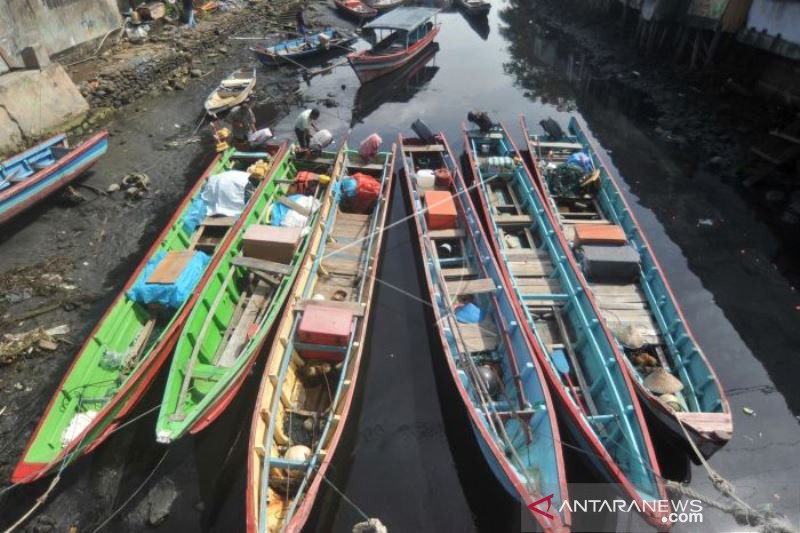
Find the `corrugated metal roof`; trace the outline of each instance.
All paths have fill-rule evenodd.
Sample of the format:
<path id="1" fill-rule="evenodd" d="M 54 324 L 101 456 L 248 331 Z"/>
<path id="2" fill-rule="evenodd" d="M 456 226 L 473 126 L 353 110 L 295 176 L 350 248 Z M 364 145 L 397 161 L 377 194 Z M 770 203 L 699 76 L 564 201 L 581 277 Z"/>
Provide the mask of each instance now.
<path id="1" fill-rule="evenodd" d="M 415 7 L 400 7 L 386 14 L 379 17 L 365 25 L 364 28 L 379 29 L 393 29 L 407 31 L 413 30 L 438 13 L 439 9 L 435 8 Z"/>

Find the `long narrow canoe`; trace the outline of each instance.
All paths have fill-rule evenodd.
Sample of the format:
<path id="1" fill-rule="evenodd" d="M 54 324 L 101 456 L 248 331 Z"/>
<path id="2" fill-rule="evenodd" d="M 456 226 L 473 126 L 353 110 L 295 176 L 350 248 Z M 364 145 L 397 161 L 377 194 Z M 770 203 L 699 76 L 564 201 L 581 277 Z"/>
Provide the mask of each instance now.
<path id="1" fill-rule="evenodd" d="M 380 153 L 371 163 L 363 162 L 355 151 L 344 151 L 345 159 L 339 172 L 334 173 L 340 185 L 344 177 L 357 173 L 367 174 L 378 180 L 380 189 L 375 205 L 368 214 L 351 212 L 338 186 L 324 204 L 320 216 L 325 220 L 313 235 L 309 253 L 302 266 L 294 293 L 287 306 L 272 345 L 253 415 L 248 463 L 248 479 L 246 503 L 247 532 L 301 531 L 308 517 L 349 415 L 361 364 L 382 240 L 391 190 L 395 147 L 390 152 Z M 304 336 L 303 320 L 326 315 L 325 322 L 338 323 L 338 343 L 317 344 Z"/>
<path id="2" fill-rule="evenodd" d="M 80 176 L 95 164 L 98 159 L 106 152 L 108 147 L 107 132 L 102 131 L 73 148 L 69 148 L 65 133 L 55 136 L 10 159 L 0 162 L 0 224 L 6 222 Z"/>
<path id="3" fill-rule="evenodd" d="M 333 29 L 326 29 L 319 32 L 309 34 L 308 36 L 285 40 L 273 45 L 261 45 L 255 46 L 250 49 L 261 63 L 267 66 L 275 66 L 283 64 L 295 64 L 299 61 L 327 52 L 339 52 L 350 51 L 347 47 L 357 39 L 357 35 Z"/>
<path id="4" fill-rule="evenodd" d="M 216 157 L 191 190 L 125 285 L 88 337 L 59 385 L 12 475 L 12 481 L 18 483 L 36 480 L 56 468 L 95 448 L 117 427 L 147 389 L 174 347 L 177 335 L 197 296 L 193 295 L 176 308 L 143 305 L 132 298 L 129 292 L 137 282 L 150 261 L 158 255 L 173 252 L 202 251 L 212 256 L 206 268 L 206 275 L 219 259 L 218 250 L 225 249 L 251 207 L 252 202 L 238 220 L 226 217 L 208 217 L 197 224 L 186 224 L 209 176 L 227 169 L 245 169 L 254 161 L 249 156 L 231 149 Z M 122 355 L 122 365 L 108 364 L 114 355 Z M 280 159 L 286 150 L 285 144 L 274 157 Z"/>
<path id="5" fill-rule="evenodd" d="M 418 139 L 400 137 L 406 182 L 408 188 L 428 290 L 448 368 L 469 415 L 475 434 L 485 458 L 503 486 L 514 497 L 528 506 L 553 494 L 550 510 L 553 520 L 531 509 L 532 516 L 544 531 L 569 530 L 570 516 L 567 508 L 562 516 L 558 510 L 567 498 L 567 489 L 559 430 L 552 401 L 532 344 L 519 324 L 522 319 L 495 259 L 462 177 L 444 136 L 440 134 L 436 142 L 429 145 Z M 450 228 L 431 229 L 425 209 L 437 210 L 437 202 L 446 204 L 448 195 L 452 197 L 457 215 Z M 454 180 L 427 189 L 416 176 L 419 170 L 447 168 Z M 483 315 L 479 321 L 466 322 L 456 314 L 457 305 L 477 306 Z M 431 199 L 443 192 L 445 200 Z"/>
<path id="6" fill-rule="evenodd" d="M 244 235 L 247 229 L 256 224 L 268 224 L 275 206 L 284 201 L 295 185 L 295 180 L 301 168 L 329 172 L 336 154 L 327 154 L 321 161 L 303 162 L 287 151 L 283 159 L 273 164 L 273 178 L 252 202 L 253 206 L 214 268 L 197 290 L 199 297 L 178 338 L 156 424 L 156 439 L 162 443 L 170 443 L 188 432 L 196 433 L 202 430 L 223 412 L 235 395 L 260 351 L 290 291 L 308 247 L 308 233 L 301 237 L 288 264 L 247 257 L 244 253 Z M 317 200 L 323 199 L 330 188 L 321 183 L 314 192 Z M 308 216 L 307 227 L 314 229 L 320 212 L 316 210 Z"/>
<path id="7" fill-rule="evenodd" d="M 638 272 L 626 283 L 594 279 L 586 275 L 595 305 L 612 332 L 616 332 L 619 347 L 625 354 L 626 365 L 640 398 L 657 420 L 679 440 L 685 441 L 688 434 L 702 454 L 708 458 L 732 437 L 733 424 L 727 397 L 711 365 L 693 336 L 661 267 L 647 239 L 610 172 L 595 143 L 588 135 L 585 123 L 574 117 L 568 126 L 572 134 L 557 139 L 544 135 L 529 135 L 524 119 L 522 123 L 539 185 L 550 200 L 550 204 L 573 251 L 578 253 L 582 248 L 575 238 L 576 228 L 590 225 L 607 229 L 612 225 L 622 229 L 628 245 L 638 253 L 640 260 Z M 597 172 L 597 179 L 573 195 L 558 196 L 550 187 L 557 168 L 575 152 L 582 152 L 591 158 L 591 171 L 586 171 L 586 178 Z M 656 382 L 656 378 L 667 383 L 670 388 Z M 620 251 L 619 247 L 605 247 L 611 251 Z M 666 371 L 672 378 L 656 374 Z"/>
<path id="8" fill-rule="evenodd" d="M 508 286 L 513 289 L 526 331 L 535 345 L 552 391 L 558 399 L 563 421 L 584 451 L 584 455 L 601 476 L 613 483 L 617 483 L 624 496 L 634 503 L 646 521 L 656 527 L 663 527 L 662 516 L 655 501 L 667 498 L 648 430 L 622 357 L 602 326 L 582 284 L 579 270 L 564 239 L 525 167 L 513 142 L 503 127 L 497 127 L 487 134 L 465 129 L 467 154 L 496 254 Z"/>
<path id="9" fill-rule="evenodd" d="M 220 82 L 219 86 L 215 88 L 205 101 L 204 106 L 208 114 L 213 116 L 217 113 L 224 111 L 240 104 L 246 100 L 254 90 L 257 80 L 256 72 L 255 68 L 241 68 L 236 70 Z"/>

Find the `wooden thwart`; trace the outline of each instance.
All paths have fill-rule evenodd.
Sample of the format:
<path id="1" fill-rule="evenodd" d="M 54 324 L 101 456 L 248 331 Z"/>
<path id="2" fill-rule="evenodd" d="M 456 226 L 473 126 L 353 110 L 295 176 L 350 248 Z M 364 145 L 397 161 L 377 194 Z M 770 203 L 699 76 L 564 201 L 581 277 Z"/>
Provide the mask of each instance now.
<path id="1" fill-rule="evenodd" d="M 476 324 L 470 324 L 458 323 L 458 332 L 454 332 L 459 341 L 459 345 L 471 352 L 491 351 L 497 348 L 499 344 L 499 337 L 494 323 L 490 320 L 485 320 Z M 462 337 L 457 336 L 459 331 Z"/>
<path id="2" fill-rule="evenodd" d="M 327 300 L 322 301 L 306 300 L 297 303 L 293 307 L 293 311 L 303 311 L 309 306 L 316 306 L 340 309 L 351 311 L 354 316 L 363 316 L 365 311 L 365 305 L 359 302 Z"/>
<path id="3" fill-rule="evenodd" d="M 231 264 L 237 266 L 253 270 L 257 270 L 274 274 L 283 275 L 288 275 L 291 271 L 291 267 L 288 265 L 267 260 L 260 259 L 241 256 L 238 256 L 231 259 Z"/>
<path id="4" fill-rule="evenodd" d="M 431 144 L 433 145 L 415 146 L 404 146 L 403 149 L 404 152 L 412 153 L 416 153 L 423 152 L 421 153 L 430 152 L 444 152 L 445 150 L 444 146 L 440 144 Z"/>
<path id="5" fill-rule="evenodd" d="M 533 218 L 529 215 L 497 215 L 493 218 L 498 225 L 527 225 L 533 223 Z"/>
<path id="6" fill-rule="evenodd" d="M 201 223 L 202 226 L 211 227 L 229 227 L 234 225 L 236 221 L 236 217 L 226 216 L 210 216 L 203 219 Z"/>
<path id="7" fill-rule="evenodd" d="M 445 229 L 441 230 L 432 230 L 428 232 L 429 238 L 434 239 L 442 239 L 461 238 L 465 237 L 465 233 L 463 229 Z"/>
<path id="8" fill-rule="evenodd" d="M 305 216 L 309 216 L 311 213 L 310 209 L 304 207 L 285 196 L 281 196 L 278 201 L 282 204 L 299 213 Z"/>

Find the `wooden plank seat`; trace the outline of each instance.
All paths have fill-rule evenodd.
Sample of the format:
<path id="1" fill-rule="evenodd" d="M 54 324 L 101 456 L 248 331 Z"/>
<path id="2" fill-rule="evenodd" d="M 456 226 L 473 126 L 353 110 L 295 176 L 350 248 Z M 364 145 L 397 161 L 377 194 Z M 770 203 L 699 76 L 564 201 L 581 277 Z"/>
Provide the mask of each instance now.
<path id="1" fill-rule="evenodd" d="M 442 275 L 445 280 L 452 279 L 459 279 L 471 276 L 477 275 L 477 270 L 472 267 L 466 267 L 464 268 L 443 268 L 441 271 Z"/>
<path id="2" fill-rule="evenodd" d="M 234 225 L 237 219 L 236 217 L 228 216 L 206 216 L 202 221 L 200 225 L 207 227 L 229 227 Z"/>
<path id="3" fill-rule="evenodd" d="M 498 226 L 529 225 L 533 223 L 533 217 L 529 215 L 496 215 L 494 219 Z"/>
<path id="4" fill-rule="evenodd" d="M 325 300 L 321 301 L 309 300 L 305 300 L 297 303 L 293 306 L 293 310 L 297 312 L 304 311 L 309 306 L 317 305 L 330 308 L 343 309 L 352 312 L 354 316 L 363 316 L 365 313 L 365 304 L 359 302 L 347 301 Z"/>
<path id="5" fill-rule="evenodd" d="M 518 260 L 539 258 L 540 259 L 549 260 L 549 256 L 548 252 L 534 248 L 509 248 L 504 251 L 505 256 L 510 260 Z"/>
<path id="6" fill-rule="evenodd" d="M 553 266 L 549 263 L 539 263 L 527 262 L 509 261 L 508 265 L 513 275 L 516 276 L 538 277 L 549 276 L 553 271 Z"/>
<path id="7" fill-rule="evenodd" d="M 442 230 L 432 230 L 428 232 L 428 236 L 432 239 L 453 239 L 462 238 L 466 235 L 464 229 L 444 229 Z"/>
<path id="8" fill-rule="evenodd" d="M 497 291 L 498 287 L 492 279 L 486 278 L 480 278 L 482 279 L 470 280 L 459 280 L 447 282 L 446 283 L 448 294 L 453 295 L 475 294 L 493 292 Z"/>
<path id="9" fill-rule="evenodd" d="M 430 144 L 432 145 L 412 146 L 404 146 L 403 149 L 404 152 L 414 153 L 439 152 L 444 152 L 445 150 L 444 146 L 440 144 Z"/>
<path id="10" fill-rule="evenodd" d="M 231 259 L 231 264 L 235 266 L 242 267 L 251 270 L 256 270 L 272 274 L 283 275 L 288 275 L 291 271 L 291 267 L 288 265 L 271 261 L 243 256 L 237 256 Z"/>

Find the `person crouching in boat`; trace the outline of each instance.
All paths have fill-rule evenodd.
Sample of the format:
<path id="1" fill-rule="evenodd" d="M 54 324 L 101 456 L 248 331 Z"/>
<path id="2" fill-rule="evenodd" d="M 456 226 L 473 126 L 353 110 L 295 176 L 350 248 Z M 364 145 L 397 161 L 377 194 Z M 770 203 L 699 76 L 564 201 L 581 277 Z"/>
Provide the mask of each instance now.
<path id="1" fill-rule="evenodd" d="M 299 114 L 295 123 L 295 133 L 301 148 L 308 148 L 310 140 L 313 134 L 319 130 L 319 128 L 316 122 L 320 115 L 320 111 L 316 108 L 306 109 Z"/>
<path id="2" fill-rule="evenodd" d="M 233 108 L 230 113 L 228 118 L 231 124 L 232 128 L 234 142 L 237 147 L 249 148 L 261 147 L 274 136 L 269 128 L 257 128 L 255 116 L 250 105 L 251 100 L 249 99 L 239 105 Z"/>

